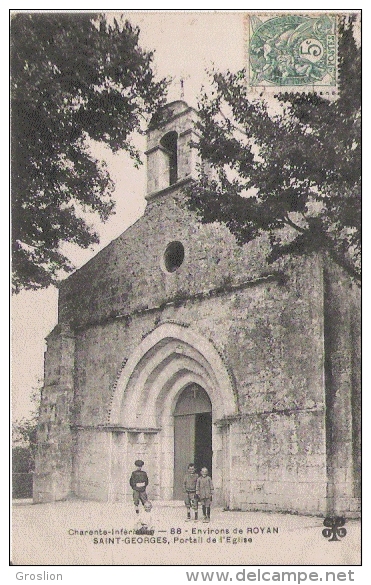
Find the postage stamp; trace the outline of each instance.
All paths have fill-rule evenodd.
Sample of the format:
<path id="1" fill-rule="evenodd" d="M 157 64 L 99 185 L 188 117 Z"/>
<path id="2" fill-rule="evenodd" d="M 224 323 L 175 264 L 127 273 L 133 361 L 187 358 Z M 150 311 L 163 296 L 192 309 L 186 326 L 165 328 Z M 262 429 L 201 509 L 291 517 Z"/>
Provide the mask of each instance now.
<path id="1" fill-rule="evenodd" d="M 280 88 L 284 91 L 323 91 L 327 95 L 336 94 L 338 80 L 337 69 L 337 16 L 333 14 L 300 15 L 292 14 L 281 14 L 247 15 L 246 20 L 246 38 L 248 82 L 251 88 L 275 89 Z"/>

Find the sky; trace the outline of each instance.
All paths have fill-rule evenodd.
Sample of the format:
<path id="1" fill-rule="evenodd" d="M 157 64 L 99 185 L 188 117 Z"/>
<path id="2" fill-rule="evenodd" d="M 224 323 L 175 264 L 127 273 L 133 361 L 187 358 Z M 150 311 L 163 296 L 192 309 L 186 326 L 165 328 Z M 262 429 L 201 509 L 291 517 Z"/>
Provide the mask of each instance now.
<path id="1" fill-rule="evenodd" d="M 159 77 L 169 76 L 174 78 L 169 90 L 168 100 L 181 99 L 180 78 L 184 78 L 184 99 L 193 107 L 197 107 L 197 98 L 203 85 L 208 83 L 206 70 L 213 67 L 224 72 L 228 68 L 235 70 L 244 67 L 244 29 L 242 12 L 180 11 L 129 11 L 124 13 L 130 22 L 140 28 L 140 44 L 144 49 L 155 50 L 154 67 Z M 24 291 L 12 298 L 12 399 L 13 421 L 28 416 L 33 407 L 30 398 L 33 391 L 42 386 L 44 353 L 46 346 L 44 339 L 57 323 L 57 311 L 58 293 L 54 287 L 39 291 Z M 89 250 L 80 250 L 71 246 L 67 248 L 76 267 L 80 267 L 113 239 L 117 237 L 143 214 L 145 208 L 146 176 L 145 163 L 139 170 L 135 169 L 127 156 L 119 153 L 114 155 L 108 150 L 95 146 L 94 153 L 102 156 L 106 161 L 115 184 L 116 214 L 105 224 L 96 224 L 100 237 L 100 244 Z M 146 149 L 144 138 L 137 138 L 136 143 L 142 152 Z"/>

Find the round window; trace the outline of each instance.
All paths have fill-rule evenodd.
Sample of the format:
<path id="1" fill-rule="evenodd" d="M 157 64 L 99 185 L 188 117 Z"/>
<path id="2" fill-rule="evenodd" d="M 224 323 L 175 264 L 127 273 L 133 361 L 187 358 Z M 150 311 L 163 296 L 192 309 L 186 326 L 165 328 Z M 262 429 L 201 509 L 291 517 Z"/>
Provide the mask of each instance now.
<path id="1" fill-rule="evenodd" d="M 171 273 L 175 271 L 180 267 L 184 260 L 184 247 L 181 242 L 176 241 L 170 243 L 167 247 L 164 254 L 164 264 L 167 271 Z"/>

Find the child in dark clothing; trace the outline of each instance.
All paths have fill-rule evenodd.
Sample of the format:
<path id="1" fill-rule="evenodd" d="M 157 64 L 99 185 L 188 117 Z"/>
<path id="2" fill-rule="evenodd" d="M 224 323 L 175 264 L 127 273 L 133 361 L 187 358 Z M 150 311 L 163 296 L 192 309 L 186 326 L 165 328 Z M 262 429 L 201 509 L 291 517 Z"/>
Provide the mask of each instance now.
<path id="1" fill-rule="evenodd" d="M 197 479 L 196 486 L 196 493 L 202 505 L 203 517 L 203 522 L 210 522 L 210 510 L 212 498 L 213 490 L 213 484 L 206 467 L 201 469 L 201 476 Z"/>
<path id="2" fill-rule="evenodd" d="M 132 472 L 129 482 L 133 490 L 133 499 L 136 511 L 136 514 L 139 514 L 139 505 L 141 501 L 143 507 L 148 499 L 146 488 L 149 482 L 148 477 L 146 472 L 142 470 L 144 463 L 142 460 L 136 460 L 135 462 L 136 470 Z"/>
<path id="3" fill-rule="evenodd" d="M 193 463 L 190 463 L 186 474 L 184 478 L 185 503 L 187 510 L 187 516 L 186 521 L 191 521 L 191 507 L 194 511 L 195 519 L 196 522 L 198 519 L 198 501 L 196 495 L 196 483 L 198 478 L 198 474 L 195 470 L 195 467 Z"/>

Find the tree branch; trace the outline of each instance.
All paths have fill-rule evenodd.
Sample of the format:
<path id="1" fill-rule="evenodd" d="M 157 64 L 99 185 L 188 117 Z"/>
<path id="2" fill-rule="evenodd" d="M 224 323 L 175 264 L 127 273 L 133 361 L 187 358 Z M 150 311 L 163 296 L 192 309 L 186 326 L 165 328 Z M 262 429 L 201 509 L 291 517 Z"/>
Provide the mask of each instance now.
<path id="1" fill-rule="evenodd" d="M 288 216 L 289 215 L 285 215 L 283 221 L 288 225 L 293 228 L 300 233 L 304 234 L 307 230 L 304 228 L 302 228 L 293 222 Z"/>

